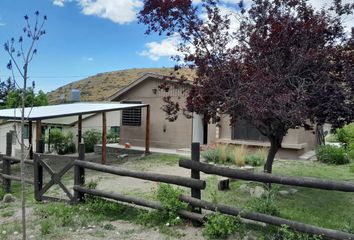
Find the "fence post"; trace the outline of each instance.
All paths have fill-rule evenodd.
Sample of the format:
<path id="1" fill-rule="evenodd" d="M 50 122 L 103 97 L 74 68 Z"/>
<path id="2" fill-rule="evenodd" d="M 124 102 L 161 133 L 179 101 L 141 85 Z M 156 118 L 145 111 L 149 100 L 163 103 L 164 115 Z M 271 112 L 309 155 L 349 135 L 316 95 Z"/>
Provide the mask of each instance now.
<path id="1" fill-rule="evenodd" d="M 13 135 L 12 132 L 8 132 L 6 135 L 6 155 L 8 156 L 12 156 L 12 139 Z"/>
<path id="2" fill-rule="evenodd" d="M 74 185 L 83 186 L 85 183 L 85 169 L 81 167 L 74 165 Z M 84 193 L 74 190 L 74 203 L 82 202 L 84 198 Z M 79 145 L 79 155 L 78 159 L 84 161 L 85 159 L 85 144 L 81 143 Z"/>
<path id="3" fill-rule="evenodd" d="M 41 155 L 37 153 L 35 154 L 34 155 L 33 163 L 34 171 L 34 192 L 35 200 L 38 201 L 42 201 L 42 197 L 39 193 L 41 190 L 43 186 L 43 167 L 42 167 L 39 162 L 41 157 Z M 37 148 L 38 150 L 38 147 Z"/>
<path id="4" fill-rule="evenodd" d="M 44 153 L 45 147 L 45 143 L 43 139 L 41 139 L 37 141 L 36 149 L 36 153 Z"/>
<path id="5" fill-rule="evenodd" d="M 200 162 L 200 143 L 198 142 L 193 142 L 191 148 L 191 157 L 192 161 L 195 161 Z M 194 198 L 201 199 L 201 191 L 202 190 L 198 189 L 191 188 L 191 197 Z M 200 180 L 200 171 L 191 169 L 191 178 Z M 201 214 L 202 211 L 201 208 L 196 207 L 192 207 L 192 212 L 199 213 Z M 201 226 L 201 224 L 200 222 L 192 221 L 193 225 L 196 226 Z"/>
<path id="6" fill-rule="evenodd" d="M 0 156 L 0 160 L 2 160 L 2 165 L 3 163 L 2 169 L 2 173 L 7 175 L 11 175 L 11 161 L 6 160 L 4 159 L 2 153 Z M 4 177 L 3 177 L 2 181 L 3 185 L 3 189 L 5 193 L 10 193 L 11 191 L 11 180 Z"/>

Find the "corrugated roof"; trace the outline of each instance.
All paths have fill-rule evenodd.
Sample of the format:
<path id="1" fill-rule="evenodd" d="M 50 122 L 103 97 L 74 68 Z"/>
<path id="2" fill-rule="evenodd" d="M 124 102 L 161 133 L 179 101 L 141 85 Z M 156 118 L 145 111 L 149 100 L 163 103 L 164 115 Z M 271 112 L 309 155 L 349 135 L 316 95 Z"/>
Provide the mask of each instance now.
<path id="1" fill-rule="evenodd" d="M 147 104 L 134 104 L 112 103 L 70 103 L 72 104 L 67 104 L 53 105 L 37 107 L 29 108 L 25 108 L 25 120 L 39 120 L 71 116 L 96 113 L 113 111 L 126 109 L 133 108 L 141 108 L 149 105 Z M 21 119 L 21 111 L 20 107 L 15 109 L 10 109 L 0 110 L 0 119 L 10 119 L 17 120 Z"/>

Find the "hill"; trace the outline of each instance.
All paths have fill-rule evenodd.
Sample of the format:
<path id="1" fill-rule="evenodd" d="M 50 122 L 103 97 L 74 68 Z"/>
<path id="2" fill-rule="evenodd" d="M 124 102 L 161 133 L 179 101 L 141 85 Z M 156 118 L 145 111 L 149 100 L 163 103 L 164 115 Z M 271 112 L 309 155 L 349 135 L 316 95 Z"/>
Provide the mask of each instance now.
<path id="1" fill-rule="evenodd" d="M 64 96 L 66 101 L 69 99 L 71 89 L 79 89 L 81 93 L 81 101 L 103 101 L 112 95 L 117 91 L 123 87 L 147 73 L 154 73 L 169 76 L 173 72 L 173 68 L 142 68 L 140 69 L 132 69 L 108 72 L 104 73 L 100 73 L 95 75 L 63 86 L 53 91 L 48 93 L 49 104 L 56 104 L 61 102 L 61 96 Z M 189 78 L 193 78 L 193 71 L 189 69 L 182 69 L 177 72 L 184 75 Z"/>

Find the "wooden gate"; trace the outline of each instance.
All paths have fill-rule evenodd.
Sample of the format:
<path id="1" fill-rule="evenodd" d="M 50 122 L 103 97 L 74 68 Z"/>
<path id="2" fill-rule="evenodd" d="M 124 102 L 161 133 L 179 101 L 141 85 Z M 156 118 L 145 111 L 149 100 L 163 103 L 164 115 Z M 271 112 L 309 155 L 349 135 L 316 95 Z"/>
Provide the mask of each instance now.
<path id="1" fill-rule="evenodd" d="M 63 177 L 74 165 L 73 161 L 67 164 L 59 171 L 54 171 L 43 159 L 41 154 L 34 154 L 34 190 L 35 200 L 40 201 L 46 200 L 53 201 L 63 201 L 68 202 L 66 201 L 72 202 L 74 201 L 74 197 L 70 190 L 66 187 L 62 180 Z M 55 186 L 53 185 L 58 185 L 64 192 L 69 199 L 66 199 L 48 196 L 45 195 L 51 187 Z M 84 160 L 84 145 L 80 143 L 79 150 L 79 155 L 78 160 Z M 43 174 L 44 170 L 49 174 L 50 178 L 49 182 L 44 185 L 43 182 Z"/>

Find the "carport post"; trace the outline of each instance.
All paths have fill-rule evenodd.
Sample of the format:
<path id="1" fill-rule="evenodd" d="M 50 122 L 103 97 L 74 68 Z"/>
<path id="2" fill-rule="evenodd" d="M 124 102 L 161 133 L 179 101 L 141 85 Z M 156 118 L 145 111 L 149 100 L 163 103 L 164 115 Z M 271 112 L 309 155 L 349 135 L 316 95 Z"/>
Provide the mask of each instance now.
<path id="1" fill-rule="evenodd" d="M 106 149 L 107 137 L 107 133 L 106 116 L 106 112 L 102 112 L 102 152 L 101 150 L 102 154 L 101 164 L 106 164 Z"/>
<path id="2" fill-rule="evenodd" d="M 81 142 L 82 144 L 82 115 L 79 115 L 78 118 L 78 149 L 80 145 Z"/>
<path id="3" fill-rule="evenodd" d="M 42 134 L 42 127 L 41 120 L 37 120 L 36 123 L 36 150 L 37 150 L 36 152 L 40 149 L 39 146 L 41 144 Z"/>
<path id="4" fill-rule="evenodd" d="M 149 154 L 150 152 L 150 148 L 149 150 L 150 146 L 150 107 L 148 104 L 146 107 L 146 127 L 145 144 L 145 154 Z"/>

